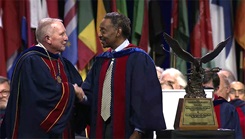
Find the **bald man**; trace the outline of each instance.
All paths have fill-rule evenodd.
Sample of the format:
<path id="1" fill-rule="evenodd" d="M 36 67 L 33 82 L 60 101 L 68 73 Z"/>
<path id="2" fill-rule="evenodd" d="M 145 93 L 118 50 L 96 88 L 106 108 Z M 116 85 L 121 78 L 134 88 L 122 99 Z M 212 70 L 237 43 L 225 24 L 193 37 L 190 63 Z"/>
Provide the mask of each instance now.
<path id="1" fill-rule="evenodd" d="M 235 107 L 228 102 L 228 98 L 230 90 L 229 82 L 228 81 L 227 77 L 220 73 L 217 74 L 219 75 L 215 78 L 213 78 L 214 91 L 214 95 L 215 97 L 213 103 L 218 123 L 218 128 L 226 129 L 230 129 L 235 131 L 235 138 L 238 139 L 242 138 L 242 133 L 241 128 L 239 122 L 239 116 L 237 112 Z"/>
<path id="2" fill-rule="evenodd" d="M 245 87 L 243 83 L 238 81 L 233 81 L 230 85 L 230 91 L 229 96 L 231 100 L 235 99 L 239 99 L 244 101 L 245 99 Z"/>
<path id="3" fill-rule="evenodd" d="M 230 103 L 236 107 L 237 112 L 239 116 L 240 124 L 242 130 L 243 138 L 245 138 L 245 100 L 244 102 L 245 98 L 245 88 L 244 84 L 238 81 L 235 81 L 230 84 L 231 91 L 230 89 L 230 91 L 229 96 L 231 100 Z"/>

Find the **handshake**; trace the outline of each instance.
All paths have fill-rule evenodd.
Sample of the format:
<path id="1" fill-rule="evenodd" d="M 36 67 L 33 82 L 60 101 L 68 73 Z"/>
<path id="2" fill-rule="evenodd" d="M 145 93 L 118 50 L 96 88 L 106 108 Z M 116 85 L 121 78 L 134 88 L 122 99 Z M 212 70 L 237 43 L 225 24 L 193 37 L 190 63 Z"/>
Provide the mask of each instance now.
<path id="1" fill-rule="evenodd" d="M 79 102 L 81 102 L 85 100 L 86 100 L 87 97 L 86 96 L 82 88 L 80 87 L 76 84 L 72 85 L 74 86 L 75 93 L 79 100 Z"/>

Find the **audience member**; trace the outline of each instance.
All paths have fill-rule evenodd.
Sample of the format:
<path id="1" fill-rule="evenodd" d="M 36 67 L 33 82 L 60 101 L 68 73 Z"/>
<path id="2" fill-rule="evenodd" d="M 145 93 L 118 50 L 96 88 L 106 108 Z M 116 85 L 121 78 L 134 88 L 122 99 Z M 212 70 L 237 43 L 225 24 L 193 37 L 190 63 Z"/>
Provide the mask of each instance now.
<path id="1" fill-rule="evenodd" d="M 239 117 L 235 107 L 232 105 L 227 101 L 228 97 L 229 90 L 229 83 L 227 79 L 224 75 L 219 73 L 218 76 L 220 78 L 213 78 L 214 92 L 214 98 L 213 102 L 217 120 L 218 122 L 218 127 L 222 129 L 230 129 L 235 131 L 235 133 L 236 139 L 240 139 L 242 138 L 242 134 L 239 122 Z"/>
<path id="2" fill-rule="evenodd" d="M 111 48 L 97 57 L 95 62 L 82 86 L 87 98 L 88 103 L 91 104 L 91 119 L 90 138 L 131 138 L 129 139 L 143 138 L 149 132 L 153 133 L 152 130 L 161 130 L 166 128 L 164 118 L 162 112 L 162 90 L 158 79 L 154 62 L 144 51 L 129 43 L 128 38 L 130 35 L 131 30 L 130 25 L 130 19 L 123 15 L 115 12 L 107 13 L 100 24 L 100 35 L 99 37 L 104 48 Z M 107 95 L 107 99 L 103 98 Z M 106 107 L 103 106 L 107 103 Z"/>
<path id="3" fill-rule="evenodd" d="M 230 85 L 231 90 L 230 88 L 229 98 L 232 100 L 235 99 L 239 99 L 245 101 L 245 87 L 243 83 L 238 81 L 233 81 Z"/>
<path id="4" fill-rule="evenodd" d="M 6 77 L 0 76 L 0 127 L 5 113 L 5 111 L 7 104 L 10 93 L 10 86 L 9 81 Z"/>
<path id="5" fill-rule="evenodd" d="M 238 114 L 240 122 L 240 126 L 242 131 L 243 137 L 243 139 L 245 139 L 245 101 L 238 99 L 233 99 L 235 100 L 231 100 L 230 103 L 231 104 L 235 106 L 236 108 L 236 110 Z"/>
<path id="6" fill-rule="evenodd" d="M 164 70 L 162 70 L 164 69 L 158 66 L 156 66 L 156 70 L 157 74 L 159 80 L 162 80 L 162 74 Z"/>
<path id="7" fill-rule="evenodd" d="M 245 139 L 245 103 L 244 99 L 245 95 L 245 88 L 244 84 L 238 81 L 233 81 L 230 85 L 231 89 L 229 95 L 231 101 L 230 102 L 231 104 L 235 106 L 239 116 L 241 129 L 242 129 L 243 137 Z"/>
<path id="8" fill-rule="evenodd" d="M 212 81 L 216 73 L 217 76 L 217 73 L 215 72 L 207 72 L 204 74 L 203 81 L 203 88 L 206 89 L 214 89 L 213 81 Z"/>
<path id="9" fill-rule="evenodd" d="M 162 80 L 163 83 L 162 88 L 165 89 L 184 89 L 186 87 L 187 83 L 185 76 L 177 69 L 173 68 L 169 68 L 165 70 L 164 69 Z"/>
<path id="10" fill-rule="evenodd" d="M 230 83 L 234 81 L 236 81 L 236 79 L 232 72 L 231 71 L 226 69 L 223 69 L 218 72 L 226 76 L 229 82 Z"/>
<path id="11" fill-rule="evenodd" d="M 82 105 L 77 101 L 82 99 L 85 95 L 81 87 L 82 83 L 82 80 L 80 75 L 71 62 L 61 57 L 60 53 L 65 50 L 65 47 L 68 40 L 65 27 L 60 19 L 48 18 L 43 18 L 38 24 L 36 31 L 37 45 L 29 48 L 21 54 L 15 66 L 14 72 L 12 76 L 11 85 L 11 94 L 8 102 L 4 119 L 2 125 L 1 138 L 74 138 L 75 136 L 74 131 L 80 132 L 75 129 L 82 129 L 81 126 L 86 126 L 84 124 L 73 121 L 77 116 L 80 120 L 82 117 L 74 112 L 81 112 L 77 108 Z"/>
<path id="12" fill-rule="evenodd" d="M 162 80 L 163 74 L 163 70 L 164 72 L 163 68 L 162 68 L 158 66 L 156 66 L 156 70 L 159 81 L 162 87 L 163 83 L 163 78 Z"/>
<path id="13" fill-rule="evenodd" d="M 219 82 L 218 86 L 216 86 L 217 82 L 216 84 L 214 80 L 213 86 L 214 84 L 215 86 L 214 85 L 215 92 L 214 90 L 215 95 L 218 95 L 216 96 L 221 97 L 228 101 L 229 99 L 230 86 L 228 81 L 227 77 L 220 73 L 218 73 Z"/>

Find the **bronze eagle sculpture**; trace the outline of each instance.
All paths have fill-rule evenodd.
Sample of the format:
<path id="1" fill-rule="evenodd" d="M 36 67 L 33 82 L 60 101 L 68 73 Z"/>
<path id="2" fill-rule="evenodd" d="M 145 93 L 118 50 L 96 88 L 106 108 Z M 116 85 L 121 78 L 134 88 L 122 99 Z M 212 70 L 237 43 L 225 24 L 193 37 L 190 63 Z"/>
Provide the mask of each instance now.
<path id="1" fill-rule="evenodd" d="M 203 76 L 205 70 L 202 67 L 202 63 L 206 63 L 209 62 L 215 58 L 223 49 L 227 44 L 230 41 L 231 37 L 228 38 L 224 41 L 218 44 L 216 48 L 210 52 L 205 55 L 201 57 L 195 57 L 193 56 L 188 52 L 181 48 L 181 47 L 178 42 L 166 33 L 163 34 L 165 40 L 172 49 L 175 55 L 184 60 L 193 64 L 193 69 L 189 75 L 190 75 L 190 78 L 188 80 L 188 84 L 186 88 L 185 87 L 186 93 L 185 98 L 206 98 L 206 95 L 202 86 L 202 82 Z"/>

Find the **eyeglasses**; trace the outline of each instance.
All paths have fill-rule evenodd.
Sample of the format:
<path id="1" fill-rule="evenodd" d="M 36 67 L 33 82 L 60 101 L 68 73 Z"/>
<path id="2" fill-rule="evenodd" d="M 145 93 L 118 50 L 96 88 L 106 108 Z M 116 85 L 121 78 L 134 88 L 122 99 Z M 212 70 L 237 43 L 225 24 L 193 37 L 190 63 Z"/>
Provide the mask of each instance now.
<path id="1" fill-rule="evenodd" d="M 9 96 L 10 92 L 9 90 L 2 90 L 1 92 L 0 90 L 0 94 L 5 97 Z"/>
<path id="2" fill-rule="evenodd" d="M 231 94 L 235 94 L 237 91 L 239 95 L 240 93 L 240 95 L 245 93 L 245 90 L 243 89 L 235 90 L 237 89 L 231 88 L 230 93 Z"/>
<path id="3" fill-rule="evenodd" d="M 215 89 L 213 87 L 203 86 L 203 89 Z"/>

